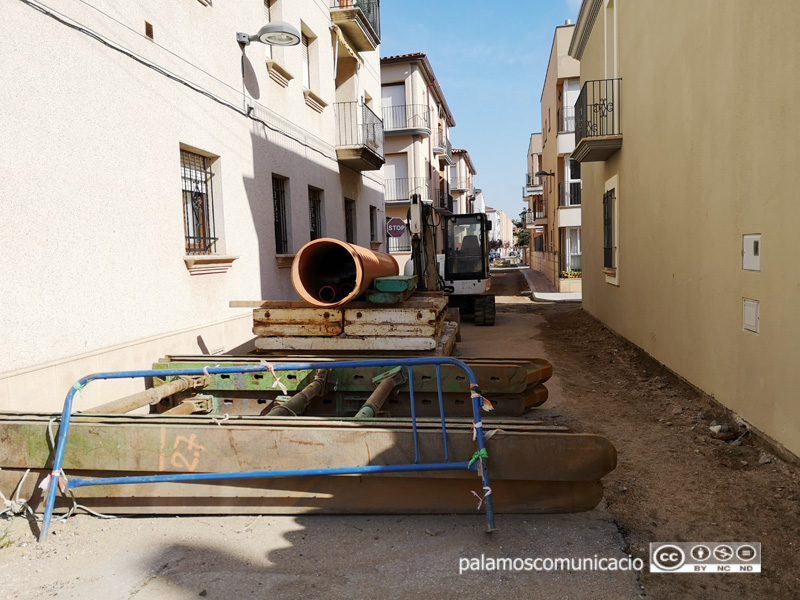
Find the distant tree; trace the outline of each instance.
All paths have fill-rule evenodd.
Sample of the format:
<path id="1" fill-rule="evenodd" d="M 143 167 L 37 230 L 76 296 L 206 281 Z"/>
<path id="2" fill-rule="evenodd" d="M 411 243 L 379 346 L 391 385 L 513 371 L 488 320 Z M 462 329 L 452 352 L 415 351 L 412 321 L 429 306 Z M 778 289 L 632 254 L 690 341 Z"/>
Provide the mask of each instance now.
<path id="1" fill-rule="evenodd" d="M 516 240 L 516 245 L 520 247 L 526 247 L 530 245 L 530 232 L 526 229 L 525 229 L 521 220 L 514 220 L 513 223 L 517 229 L 515 234 Z"/>
<path id="2" fill-rule="evenodd" d="M 489 243 L 489 249 L 492 250 L 498 250 L 503 247 L 503 242 L 500 240 L 490 240 Z"/>

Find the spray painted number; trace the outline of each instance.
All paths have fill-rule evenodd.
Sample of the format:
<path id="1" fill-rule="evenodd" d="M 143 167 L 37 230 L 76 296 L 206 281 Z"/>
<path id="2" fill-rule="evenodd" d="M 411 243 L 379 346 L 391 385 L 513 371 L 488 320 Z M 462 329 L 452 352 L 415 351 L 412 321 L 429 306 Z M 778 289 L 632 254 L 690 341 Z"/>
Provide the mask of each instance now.
<path id="1" fill-rule="evenodd" d="M 167 443 L 167 433 L 165 428 L 161 428 L 161 444 L 159 460 L 159 472 L 165 471 L 165 460 L 169 459 L 170 465 L 178 469 L 190 472 L 194 472 L 200 461 L 201 453 L 206 449 L 197 443 L 195 433 L 188 437 L 181 435 L 175 436 L 171 449 Z"/>

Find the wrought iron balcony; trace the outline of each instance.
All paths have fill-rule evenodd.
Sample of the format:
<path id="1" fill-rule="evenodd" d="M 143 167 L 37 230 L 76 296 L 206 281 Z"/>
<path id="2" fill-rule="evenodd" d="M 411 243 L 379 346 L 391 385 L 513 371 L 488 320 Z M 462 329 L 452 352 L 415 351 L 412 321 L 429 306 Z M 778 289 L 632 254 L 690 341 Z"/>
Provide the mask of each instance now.
<path id="1" fill-rule="evenodd" d="M 430 117 L 430 113 L 427 105 L 419 105 L 413 104 L 410 105 L 384 106 L 382 110 L 384 129 L 386 133 L 397 134 L 431 134 Z"/>
<path id="2" fill-rule="evenodd" d="M 358 102 L 341 102 L 334 105 L 336 121 L 336 145 L 337 157 L 340 162 L 354 169 L 361 171 L 380 169 L 385 162 L 384 153 L 384 139 L 383 124 L 380 118 L 370 109 L 365 105 Z"/>
<path id="3" fill-rule="evenodd" d="M 534 219 L 537 225 L 540 225 L 547 222 L 547 201 L 543 198 L 534 203 L 533 211 Z"/>
<path id="4" fill-rule="evenodd" d="M 575 126 L 576 146 L 571 157 L 581 162 L 604 161 L 616 152 L 622 145 L 621 110 L 621 79 L 586 81 L 575 105 Z"/>
<path id="5" fill-rule="evenodd" d="M 357 51 L 362 52 L 375 50 L 380 43 L 380 0 L 331 0 L 331 21 L 342 30 L 350 43 Z"/>
<path id="6" fill-rule="evenodd" d="M 453 212 L 453 198 L 446 189 L 439 189 L 436 194 L 437 198 L 437 206 L 450 211 Z"/>
<path id="7" fill-rule="evenodd" d="M 385 202 L 395 202 L 408 203 L 412 194 L 419 194 L 422 199 L 430 200 L 431 196 L 430 179 L 423 177 L 407 178 L 384 179 L 385 193 Z"/>
<path id="8" fill-rule="evenodd" d="M 433 153 L 438 156 L 439 159 L 447 162 L 450 166 L 454 166 L 455 163 L 453 158 L 452 149 L 452 145 L 444 129 L 440 127 L 435 138 L 434 138 L 432 146 Z"/>

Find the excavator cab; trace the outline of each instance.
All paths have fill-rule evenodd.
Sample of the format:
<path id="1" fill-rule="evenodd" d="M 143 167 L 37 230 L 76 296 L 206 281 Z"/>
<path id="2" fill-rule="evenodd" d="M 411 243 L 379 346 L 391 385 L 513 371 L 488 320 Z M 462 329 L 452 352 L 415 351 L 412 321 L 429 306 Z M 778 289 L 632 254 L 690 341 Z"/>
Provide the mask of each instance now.
<path id="1" fill-rule="evenodd" d="M 490 289 L 488 234 L 491 228 L 491 224 L 484 213 L 450 215 L 445 217 L 444 264 L 439 266 L 444 280 L 444 288 L 450 297 L 450 305 L 458 307 L 463 314 L 474 315 L 476 325 L 494 325 L 495 317 L 495 309 L 494 296 L 488 293 Z"/>

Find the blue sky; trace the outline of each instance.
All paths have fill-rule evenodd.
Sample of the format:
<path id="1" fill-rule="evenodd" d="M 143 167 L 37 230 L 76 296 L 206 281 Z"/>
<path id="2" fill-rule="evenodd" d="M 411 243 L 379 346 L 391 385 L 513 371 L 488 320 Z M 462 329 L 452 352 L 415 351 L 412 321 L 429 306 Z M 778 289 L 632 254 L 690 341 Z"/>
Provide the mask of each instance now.
<path id="1" fill-rule="evenodd" d="M 483 190 L 487 204 L 505 211 L 510 218 L 517 218 L 523 208 L 522 191 L 526 169 L 526 156 L 530 134 L 541 130 L 540 97 L 555 28 L 567 19 L 576 20 L 581 0 L 381 0 L 381 57 L 422 51 L 427 54 L 457 124 L 450 132 L 453 147 L 468 150 L 478 172 L 474 184 Z"/>

